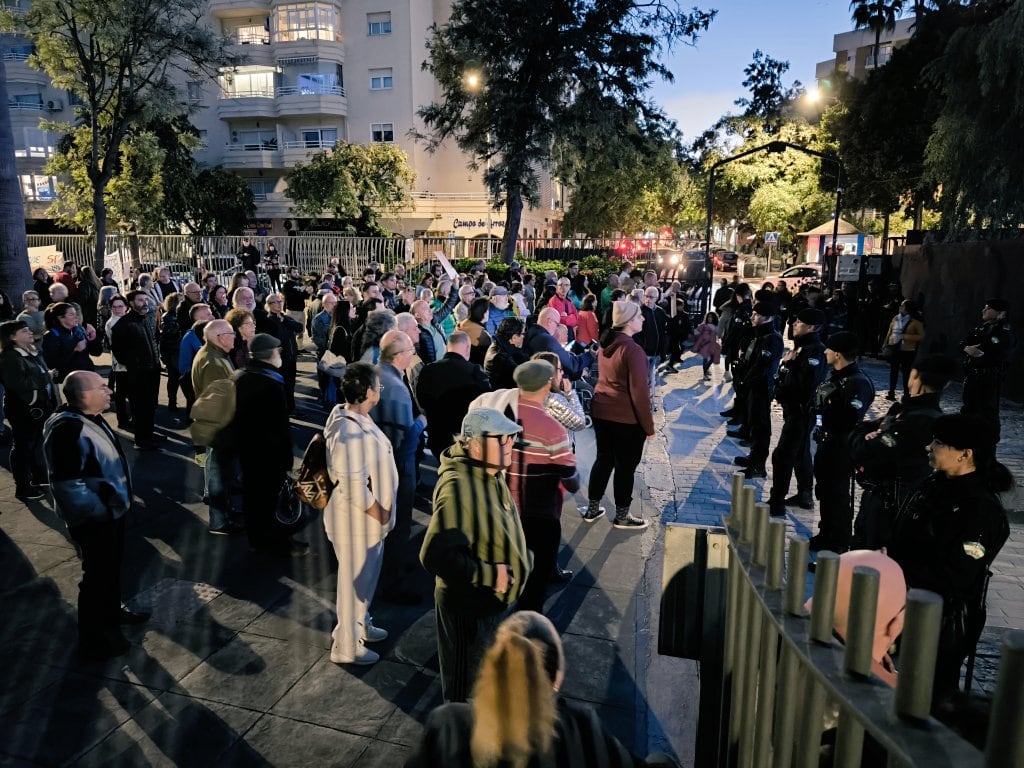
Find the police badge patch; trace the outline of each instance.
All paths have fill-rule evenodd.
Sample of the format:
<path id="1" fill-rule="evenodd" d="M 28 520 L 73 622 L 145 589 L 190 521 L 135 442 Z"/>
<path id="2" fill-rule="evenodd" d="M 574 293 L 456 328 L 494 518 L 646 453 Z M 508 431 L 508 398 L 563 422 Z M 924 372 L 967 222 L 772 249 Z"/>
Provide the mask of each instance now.
<path id="1" fill-rule="evenodd" d="M 964 542 L 963 547 L 965 554 L 972 559 L 979 560 L 984 557 L 986 551 L 984 546 L 978 542 Z"/>
<path id="2" fill-rule="evenodd" d="M 815 366 L 819 365 L 821 361 L 819 359 L 815 358 L 809 358 L 807 361 L 809 365 Z"/>

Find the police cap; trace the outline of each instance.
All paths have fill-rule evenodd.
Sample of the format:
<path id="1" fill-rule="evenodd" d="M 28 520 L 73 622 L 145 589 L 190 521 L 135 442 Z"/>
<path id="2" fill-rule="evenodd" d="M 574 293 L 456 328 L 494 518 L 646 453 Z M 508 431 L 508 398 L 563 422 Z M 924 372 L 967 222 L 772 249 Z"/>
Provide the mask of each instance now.
<path id="1" fill-rule="evenodd" d="M 826 344 L 827 348 L 837 353 L 850 360 L 856 357 L 860 348 L 860 341 L 858 337 L 855 333 L 847 331 L 840 331 L 828 337 Z"/>
<path id="2" fill-rule="evenodd" d="M 806 325 L 817 326 L 823 325 L 826 319 L 824 312 L 818 309 L 812 308 L 807 308 L 797 313 L 797 319 L 802 323 Z"/>

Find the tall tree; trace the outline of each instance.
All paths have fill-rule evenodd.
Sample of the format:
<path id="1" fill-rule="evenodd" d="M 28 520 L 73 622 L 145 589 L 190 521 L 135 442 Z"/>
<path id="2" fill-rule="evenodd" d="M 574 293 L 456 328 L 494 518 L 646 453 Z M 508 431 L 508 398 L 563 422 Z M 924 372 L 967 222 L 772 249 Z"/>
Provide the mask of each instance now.
<path id="1" fill-rule="evenodd" d="M 234 62 L 226 52 L 225 41 L 213 33 L 205 24 L 206 6 L 205 0 L 33 0 L 31 9 L 24 18 L 24 28 L 38 51 L 29 62 L 46 72 L 56 86 L 74 93 L 82 102 L 75 112 L 88 130 L 86 177 L 91 187 L 93 233 L 96 239 L 94 262 L 97 269 L 103 267 L 107 216 L 105 193 L 119 166 L 123 140 L 134 126 L 144 125 L 158 115 L 185 111 L 172 75 L 180 72 L 185 78 L 214 77 L 220 67 Z"/>
<path id="2" fill-rule="evenodd" d="M 743 70 L 747 77 L 741 84 L 751 92 L 751 98 L 743 97 L 734 101 L 736 105 L 745 108 L 744 116 L 759 118 L 769 125 L 779 120 L 784 106 L 794 100 L 800 92 L 801 86 L 800 81 L 795 81 L 788 88 L 783 84 L 782 77 L 789 69 L 789 62 L 777 60 L 763 53 L 758 49 L 753 53 L 752 62 Z"/>
<path id="3" fill-rule="evenodd" d="M 448 23 L 432 27 L 425 68 L 433 74 L 441 89 L 441 98 L 417 110 L 426 130 L 416 134 L 431 150 L 451 139 L 472 158 L 470 168 L 488 167 L 483 178 L 493 197 L 504 199 L 505 217 L 503 252 L 506 262 L 513 259 L 524 202 L 537 205 L 538 168 L 551 168 L 552 153 L 563 135 L 586 136 L 580 127 L 598 115 L 627 129 L 638 123 L 642 129 L 666 124 L 666 118 L 647 98 L 653 77 L 671 80 L 671 74 L 657 57 L 676 42 L 692 39 L 709 25 L 715 13 L 685 8 L 677 0 L 511 0 L 454 0 Z"/>
<path id="4" fill-rule="evenodd" d="M 875 42 L 873 48 L 874 61 L 877 68 L 880 46 L 880 39 L 883 32 L 895 30 L 896 22 L 902 12 L 906 0 L 851 0 L 850 7 L 854 24 L 856 29 L 867 28 L 875 33 Z"/>
<path id="5" fill-rule="evenodd" d="M 15 165 L 15 147 L 8 98 L 6 68 L 0 59 L 0 289 L 13 300 L 20 300 L 20 294 L 31 285 L 31 272 L 28 258 L 23 199 Z"/>
<path id="6" fill-rule="evenodd" d="M 391 144 L 375 143 L 367 145 L 338 143 L 334 148 L 314 155 L 307 164 L 300 163 L 285 174 L 286 194 L 293 202 L 295 212 L 301 216 L 316 218 L 329 212 L 352 232 L 365 235 L 390 235 L 381 225 L 381 219 L 413 204 L 411 193 L 416 174 L 409 165 L 406 153 Z"/>

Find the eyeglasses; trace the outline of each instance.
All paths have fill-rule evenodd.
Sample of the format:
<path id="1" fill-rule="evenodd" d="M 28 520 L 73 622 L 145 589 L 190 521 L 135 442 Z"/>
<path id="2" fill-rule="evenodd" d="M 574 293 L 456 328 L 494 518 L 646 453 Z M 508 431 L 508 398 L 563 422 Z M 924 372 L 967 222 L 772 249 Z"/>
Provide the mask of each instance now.
<path id="1" fill-rule="evenodd" d="M 256 324 L 254 320 L 246 320 L 240 325 L 245 326 L 255 326 Z"/>
<path id="2" fill-rule="evenodd" d="M 237 335 L 236 334 L 233 330 L 229 332 L 224 332 L 217 334 L 216 334 L 218 338 L 220 337 L 229 336 L 233 337 Z"/>
<path id="3" fill-rule="evenodd" d="M 266 303 L 271 304 L 280 304 L 282 303 L 280 299 L 268 299 Z"/>

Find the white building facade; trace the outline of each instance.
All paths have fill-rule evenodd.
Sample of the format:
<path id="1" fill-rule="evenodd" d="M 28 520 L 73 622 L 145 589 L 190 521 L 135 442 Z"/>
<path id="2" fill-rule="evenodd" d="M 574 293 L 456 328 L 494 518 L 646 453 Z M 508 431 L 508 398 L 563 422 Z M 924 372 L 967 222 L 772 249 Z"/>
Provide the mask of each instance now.
<path id="1" fill-rule="evenodd" d="M 416 110 L 442 95 L 432 75 L 422 69 L 430 25 L 444 23 L 450 12 L 450 0 L 233 0 L 209 0 L 210 27 L 232 39 L 234 52 L 242 55 L 245 63 L 213 80 L 189 82 L 183 88 L 204 146 L 195 155 L 203 165 L 220 165 L 242 177 L 254 192 L 257 210 L 253 228 L 274 236 L 308 223 L 295 221 L 282 177 L 286 170 L 339 143 L 389 142 L 404 150 L 415 173 L 415 206 L 383 224 L 402 236 L 501 237 L 504 224 L 504 210 L 494 210 L 479 173 L 467 169 L 468 158 L 451 144 L 432 154 L 410 137 L 410 130 L 424 131 Z M 56 191 L 55 181 L 41 171 L 59 139 L 38 129 L 40 118 L 72 121 L 72 96 L 54 89 L 47 76 L 26 64 L 32 46 L 26 40 L 8 36 L 0 44 L 7 72 L 18 165 L 28 220 L 45 227 L 45 210 Z M 542 172 L 541 206 L 523 211 L 520 238 L 559 237 L 565 195 L 560 185 Z M 25 0 L 3 0 L 9 6 Z"/>

